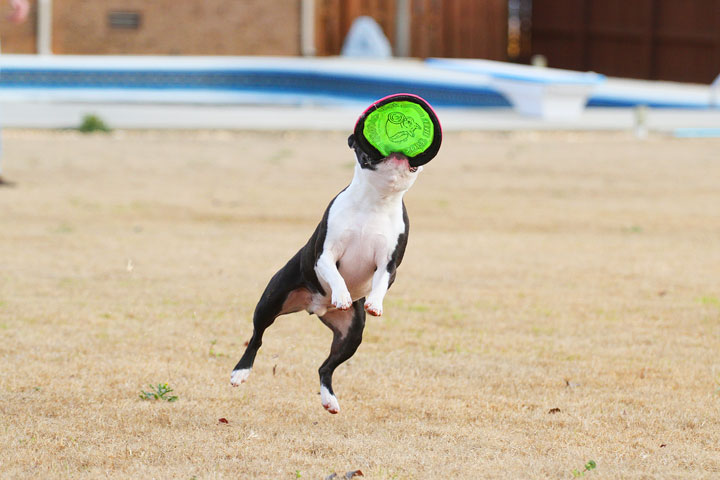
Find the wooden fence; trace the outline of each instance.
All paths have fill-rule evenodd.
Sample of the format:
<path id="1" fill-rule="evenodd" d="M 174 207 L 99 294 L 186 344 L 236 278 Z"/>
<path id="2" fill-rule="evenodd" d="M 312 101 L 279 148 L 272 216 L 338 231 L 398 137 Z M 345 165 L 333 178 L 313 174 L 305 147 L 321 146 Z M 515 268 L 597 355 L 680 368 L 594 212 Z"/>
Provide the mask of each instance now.
<path id="1" fill-rule="evenodd" d="M 647 79 L 710 83 L 720 72 L 720 0 L 533 0 L 532 13 L 532 53 L 546 55 L 550 67 L 597 71 L 606 75 Z"/>
<path id="2" fill-rule="evenodd" d="M 409 55 L 415 57 L 453 57 L 507 60 L 507 0 L 408 0 L 409 6 L 410 32 Z M 340 53 L 343 41 L 354 19 L 362 15 L 373 17 L 379 24 L 393 47 L 396 41 L 397 0 L 316 0 L 316 47 L 318 55 L 336 55 Z"/>

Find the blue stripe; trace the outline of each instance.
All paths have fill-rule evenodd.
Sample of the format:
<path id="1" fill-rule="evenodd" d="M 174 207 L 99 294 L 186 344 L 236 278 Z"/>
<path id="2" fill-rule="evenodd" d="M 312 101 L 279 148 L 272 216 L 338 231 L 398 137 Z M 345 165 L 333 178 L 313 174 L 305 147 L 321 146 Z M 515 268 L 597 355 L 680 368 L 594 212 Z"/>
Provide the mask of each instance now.
<path id="1" fill-rule="evenodd" d="M 667 109 L 675 108 L 680 109 L 705 110 L 713 107 L 709 105 L 695 103 L 658 101 L 639 98 L 631 99 L 624 98 L 598 97 L 591 97 L 587 105 L 589 107 L 618 107 L 623 108 L 641 106 L 647 106 L 652 108 Z"/>
<path id="2" fill-rule="evenodd" d="M 4 68 L 0 77 L 0 88 L 27 88 L 50 89 L 56 88 L 101 89 L 111 88 L 155 90 L 174 89 L 236 91 L 257 91 L 306 95 L 329 95 L 341 98 L 365 100 L 378 98 L 401 91 L 417 94 L 436 106 L 469 107 L 510 107 L 509 102 L 499 93 L 487 87 L 450 86 L 420 81 L 383 79 L 372 77 L 354 77 L 311 72 L 247 71 L 230 70 L 220 71 L 204 71 L 182 70 L 171 71 L 87 70 L 83 71 L 66 69 L 40 70 L 32 69 Z"/>
<path id="3" fill-rule="evenodd" d="M 394 79 L 365 76 L 340 75 L 332 73 L 288 70 L 284 71 L 255 69 L 194 70 L 188 69 L 164 70 L 110 69 L 106 70 L 48 69 L 5 67 L 0 74 L 0 88 L 13 89 L 89 89 L 94 90 L 113 89 L 162 91 L 169 90 L 204 91 L 281 94 L 317 97 L 331 97 L 343 100 L 371 101 L 398 92 L 407 92 L 419 95 L 437 107 L 512 107 L 501 93 L 487 86 L 479 85 L 451 85 L 409 78 Z M 711 109 L 709 104 L 652 100 L 637 98 L 615 97 L 604 95 L 591 97 L 588 103 L 588 107 L 633 107 L 639 105 L 657 108 Z"/>
<path id="4" fill-rule="evenodd" d="M 720 138 L 720 128 L 715 128 L 710 127 L 706 128 L 678 128 L 673 131 L 674 136 L 680 138 Z"/>

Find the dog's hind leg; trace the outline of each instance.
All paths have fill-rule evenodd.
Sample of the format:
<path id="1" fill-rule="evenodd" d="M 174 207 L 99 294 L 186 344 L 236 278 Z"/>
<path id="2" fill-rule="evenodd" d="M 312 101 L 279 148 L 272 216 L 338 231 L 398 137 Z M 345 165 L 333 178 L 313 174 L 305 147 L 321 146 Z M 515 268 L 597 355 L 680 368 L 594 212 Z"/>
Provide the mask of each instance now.
<path id="1" fill-rule="evenodd" d="M 275 274 L 267 286 L 255 309 L 253 317 L 253 334 L 242 357 L 233 370 L 231 377 L 231 385 L 237 386 L 246 381 L 252 368 L 258 350 L 262 344 L 262 338 L 265 331 L 275 320 L 278 316 L 303 310 L 311 303 L 311 293 L 305 288 L 299 286 L 299 258 L 296 254 L 285 267 Z"/>
<path id="2" fill-rule="evenodd" d="M 362 335 L 365 323 L 365 311 L 363 306 L 366 299 L 362 298 L 354 302 L 351 309 L 346 311 L 338 310 L 331 310 L 320 318 L 333 332 L 333 340 L 329 357 L 324 362 L 319 369 L 319 373 L 321 385 L 321 399 L 323 407 L 329 412 L 335 414 L 339 412 L 339 405 L 332 388 L 332 375 L 337 366 L 350 358 L 356 351 L 362 341 Z"/>

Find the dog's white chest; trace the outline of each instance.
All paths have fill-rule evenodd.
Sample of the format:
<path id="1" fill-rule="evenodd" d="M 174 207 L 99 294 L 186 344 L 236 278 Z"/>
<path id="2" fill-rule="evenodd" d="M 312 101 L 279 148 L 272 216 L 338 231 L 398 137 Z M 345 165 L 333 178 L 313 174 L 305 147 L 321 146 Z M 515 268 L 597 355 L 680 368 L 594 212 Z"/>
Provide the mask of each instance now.
<path id="1" fill-rule="evenodd" d="M 370 205 L 363 204 L 362 199 L 354 198 L 351 192 L 346 190 L 338 196 L 329 211 L 326 237 L 323 249 L 329 249 L 337 260 L 338 269 L 345 282 L 353 300 L 364 297 L 369 293 L 376 265 L 385 265 L 392 255 L 396 247 L 399 235 L 405 231 L 401 201 Z"/>
<path id="2" fill-rule="evenodd" d="M 343 252 L 338 261 L 338 269 L 354 299 L 364 296 L 369 292 L 372 276 L 378 263 L 384 263 L 382 259 L 389 259 L 397 238 L 387 219 L 375 218 L 365 219 L 361 216 L 358 223 L 345 231 L 341 238 L 341 245 Z"/>

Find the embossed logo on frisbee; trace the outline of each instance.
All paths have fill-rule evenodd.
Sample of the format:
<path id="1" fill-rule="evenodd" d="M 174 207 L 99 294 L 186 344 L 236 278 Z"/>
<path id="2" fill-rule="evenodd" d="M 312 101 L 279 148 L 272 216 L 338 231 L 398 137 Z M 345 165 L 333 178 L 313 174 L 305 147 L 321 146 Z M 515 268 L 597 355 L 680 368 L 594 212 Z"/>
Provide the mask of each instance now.
<path id="1" fill-rule="evenodd" d="M 408 101 L 394 101 L 381 106 L 367 115 L 363 128 L 363 134 L 369 143 L 373 146 L 384 156 L 394 153 L 401 153 L 409 157 L 414 157 L 422 153 L 430 147 L 434 138 L 434 126 L 430 115 L 419 104 Z"/>

